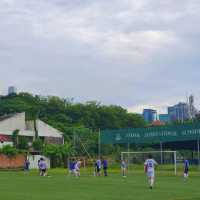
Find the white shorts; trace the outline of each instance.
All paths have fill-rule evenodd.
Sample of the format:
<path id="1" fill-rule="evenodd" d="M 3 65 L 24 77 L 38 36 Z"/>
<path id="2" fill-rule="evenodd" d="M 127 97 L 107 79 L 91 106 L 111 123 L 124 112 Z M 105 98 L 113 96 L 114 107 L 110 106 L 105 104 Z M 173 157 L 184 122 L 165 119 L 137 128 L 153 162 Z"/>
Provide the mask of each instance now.
<path id="1" fill-rule="evenodd" d="M 154 178 L 155 174 L 154 171 L 151 171 L 147 172 L 148 179 L 149 178 Z"/>
<path id="2" fill-rule="evenodd" d="M 78 168 L 79 167 L 75 168 L 76 172 L 79 172 L 81 170 Z"/>
<path id="3" fill-rule="evenodd" d="M 79 172 L 79 170 L 75 169 L 74 168 L 73 173 L 75 173 L 75 174 Z"/>

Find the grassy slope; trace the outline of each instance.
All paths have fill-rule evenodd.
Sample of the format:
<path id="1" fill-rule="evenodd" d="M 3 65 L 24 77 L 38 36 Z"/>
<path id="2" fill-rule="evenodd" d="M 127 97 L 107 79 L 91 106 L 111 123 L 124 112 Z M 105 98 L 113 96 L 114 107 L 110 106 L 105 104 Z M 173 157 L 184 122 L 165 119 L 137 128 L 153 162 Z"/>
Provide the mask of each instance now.
<path id="1" fill-rule="evenodd" d="M 147 186 L 146 179 L 142 173 L 132 174 L 125 179 L 116 174 L 113 174 L 106 178 L 102 177 L 84 176 L 80 178 L 69 177 L 63 175 L 64 171 L 51 171 L 50 173 L 53 177 L 38 177 L 36 172 L 31 172 L 31 174 L 25 174 L 22 172 L 0 172 L 0 197 L 4 200 L 64 200 L 68 199 L 73 200 L 112 200 L 161 200 L 200 200 L 200 192 L 199 188 L 200 182 L 200 178 L 195 172 L 187 182 L 183 182 L 182 178 L 180 177 L 167 176 L 162 174 L 157 176 L 157 184 L 153 191 L 150 191 Z"/>

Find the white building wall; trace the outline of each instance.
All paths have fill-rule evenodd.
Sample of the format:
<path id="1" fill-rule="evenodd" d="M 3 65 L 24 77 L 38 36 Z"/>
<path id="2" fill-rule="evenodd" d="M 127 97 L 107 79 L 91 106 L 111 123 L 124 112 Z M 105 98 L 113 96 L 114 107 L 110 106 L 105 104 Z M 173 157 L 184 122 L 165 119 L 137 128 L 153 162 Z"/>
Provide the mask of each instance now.
<path id="1" fill-rule="evenodd" d="M 50 168 L 50 159 L 44 156 L 40 155 L 30 155 L 26 158 L 29 160 L 30 164 L 30 169 L 38 169 L 38 161 L 41 157 L 44 158 L 48 168 Z"/>
<path id="2" fill-rule="evenodd" d="M 17 129 L 21 130 L 25 130 L 26 125 L 25 124 L 25 113 L 21 113 L 14 115 L 14 116 L 7 119 L 1 121 L 0 124 L 0 131 L 9 131 L 9 130 L 13 131 Z"/>

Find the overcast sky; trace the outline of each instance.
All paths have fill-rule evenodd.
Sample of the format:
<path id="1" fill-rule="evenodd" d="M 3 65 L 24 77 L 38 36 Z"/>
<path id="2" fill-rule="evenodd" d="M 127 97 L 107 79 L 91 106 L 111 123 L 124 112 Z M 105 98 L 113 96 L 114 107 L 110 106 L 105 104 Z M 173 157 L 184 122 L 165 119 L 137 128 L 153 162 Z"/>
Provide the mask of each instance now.
<path id="1" fill-rule="evenodd" d="M 167 106 L 186 99 L 186 95 L 192 93 L 196 98 L 196 105 L 200 105 L 200 28 L 199 24 L 200 18 L 200 0 L 82 0 L 0 0 L 0 90 L 5 93 L 9 85 L 14 85 L 21 91 L 27 91 L 35 94 L 50 95 L 57 95 L 63 97 L 74 97 L 76 101 L 96 100 L 106 104 L 117 104 L 129 109 L 129 111 L 138 112 L 147 107 L 153 107 L 164 113 Z"/>

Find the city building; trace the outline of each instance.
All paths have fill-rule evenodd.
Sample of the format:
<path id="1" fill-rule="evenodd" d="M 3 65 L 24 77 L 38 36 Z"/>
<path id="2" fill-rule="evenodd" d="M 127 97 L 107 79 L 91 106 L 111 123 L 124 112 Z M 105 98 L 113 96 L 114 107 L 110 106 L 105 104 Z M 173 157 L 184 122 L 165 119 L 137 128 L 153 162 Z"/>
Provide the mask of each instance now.
<path id="1" fill-rule="evenodd" d="M 168 113 L 170 121 L 182 121 L 186 120 L 190 118 L 189 113 L 189 105 L 187 103 L 183 103 L 181 102 L 173 106 L 169 107 L 168 108 Z"/>
<path id="2" fill-rule="evenodd" d="M 156 110 L 150 109 L 144 109 L 143 112 L 143 117 L 146 122 L 151 123 L 158 120 L 158 115 Z"/>
<path id="3" fill-rule="evenodd" d="M 170 121 L 169 116 L 168 114 L 159 114 L 159 120 L 162 122 L 166 123 Z"/>
<path id="4" fill-rule="evenodd" d="M 17 88 L 13 86 L 10 86 L 8 89 L 8 95 L 18 94 L 17 93 Z"/>
<path id="5" fill-rule="evenodd" d="M 194 119 L 196 116 L 198 112 L 194 105 L 194 97 L 192 94 L 189 98 L 189 119 Z"/>
<path id="6" fill-rule="evenodd" d="M 36 120 L 35 124 L 34 121 L 26 121 L 25 118 L 25 113 L 19 113 L 17 114 L 8 115 L 0 117 L 0 147 L 1 147 L 8 144 L 11 145 L 13 144 L 12 139 L 12 135 L 14 131 L 19 130 L 19 137 L 24 137 L 28 139 L 30 146 L 33 141 L 36 135 L 35 130 L 36 129 L 39 138 L 46 143 L 59 144 L 63 144 L 64 140 L 63 135 L 64 134 L 40 120 Z"/>

